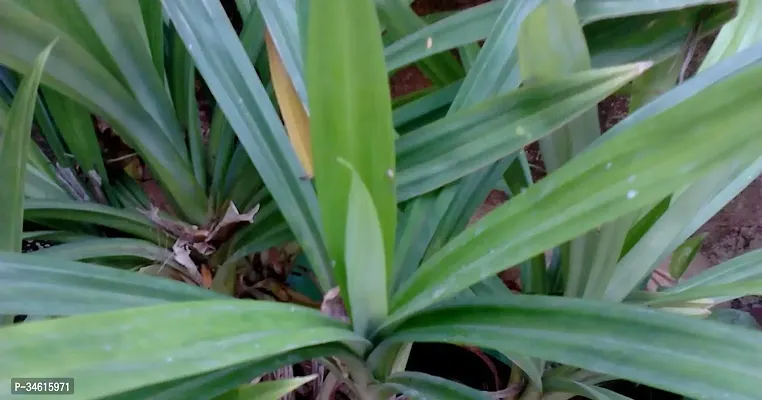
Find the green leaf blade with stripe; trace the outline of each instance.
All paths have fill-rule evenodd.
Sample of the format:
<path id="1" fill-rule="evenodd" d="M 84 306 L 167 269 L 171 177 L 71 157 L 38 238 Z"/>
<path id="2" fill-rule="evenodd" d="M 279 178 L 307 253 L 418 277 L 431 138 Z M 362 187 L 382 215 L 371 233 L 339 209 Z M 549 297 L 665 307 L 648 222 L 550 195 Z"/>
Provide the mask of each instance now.
<path id="1" fill-rule="evenodd" d="M 762 376 L 758 361 L 762 354 L 762 333 L 709 321 L 610 302 L 535 295 L 515 295 L 489 299 L 481 298 L 439 306 L 417 313 L 397 326 L 390 326 L 380 335 L 384 339 L 375 351 L 380 352 L 396 343 L 411 342 L 443 342 L 512 350 L 522 354 L 623 378 L 698 399 L 713 399 L 728 398 L 750 400 L 759 398 L 758 383 Z"/>
<path id="2" fill-rule="evenodd" d="M 352 333 L 347 325 L 331 319 L 312 309 L 280 303 L 244 300 L 215 300 L 177 303 L 143 307 L 22 324 L 0 330 L 0 348 L 5 356 L 0 361 L 0 390 L 10 391 L 10 376 L 71 376 L 77 381 L 76 394 L 82 398 L 98 398 L 153 384 L 209 372 L 242 363 L 264 359 L 314 345 L 348 342 L 361 352 L 370 344 L 365 339 Z"/>
<path id="3" fill-rule="evenodd" d="M 316 185 L 329 254 L 335 263 L 334 272 L 343 292 L 346 293 L 344 253 L 348 196 L 351 179 L 350 171 L 338 162 L 339 157 L 352 165 L 369 192 L 375 206 L 382 233 L 384 253 L 386 258 L 386 280 L 390 279 L 394 247 L 396 220 L 394 134 L 392 125 L 391 102 L 383 58 L 380 31 L 372 0 L 332 0 L 311 9 L 309 26 L 311 38 L 321 38 L 308 43 L 307 71 L 310 112 L 310 130 Z"/>
<path id="4" fill-rule="evenodd" d="M 31 130 L 34 113 L 37 103 L 37 91 L 47 59 L 56 43 L 54 40 L 35 59 L 34 66 L 29 75 L 24 78 L 10 108 L 4 130 L 0 139 L 0 181 L 4 185 L 0 193 L 0 220 L 5 222 L 0 232 L 0 250 L 20 252 L 24 215 L 24 185 L 29 151 L 31 144 Z"/>
<path id="5" fill-rule="evenodd" d="M 560 169 L 467 229 L 427 260 L 413 277 L 392 298 L 392 312 L 402 315 L 454 295 L 474 283 L 503 269 L 505 265 L 514 265 L 545 250 L 588 231 L 603 223 L 662 199 L 682 183 L 696 180 L 734 157 L 746 156 L 762 150 L 762 139 L 755 135 L 754 112 L 762 112 L 762 103 L 752 94 L 762 75 L 762 66 L 756 64 L 724 80 L 648 119 L 630 125 L 629 129 L 617 137 L 587 150 Z M 715 129 L 732 129 L 733 135 L 715 136 Z M 681 117 L 683 112 L 690 112 L 698 117 L 688 120 Z M 663 132 L 670 132 L 670 141 L 663 141 Z M 735 102 L 741 102 L 747 106 L 738 108 Z M 667 156 L 670 151 L 681 156 Z M 724 99 L 723 104 L 715 101 L 720 98 Z"/>

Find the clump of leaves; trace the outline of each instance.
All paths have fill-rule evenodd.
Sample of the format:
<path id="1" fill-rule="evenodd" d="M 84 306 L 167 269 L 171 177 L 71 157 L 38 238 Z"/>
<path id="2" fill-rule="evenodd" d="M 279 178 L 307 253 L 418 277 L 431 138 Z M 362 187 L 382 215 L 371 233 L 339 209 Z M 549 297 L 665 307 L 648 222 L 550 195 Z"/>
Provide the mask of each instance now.
<path id="1" fill-rule="evenodd" d="M 760 291 L 758 252 L 752 252 L 657 293 L 639 289 L 662 259 L 679 247 L 689 263 L 692 233 L 761 172 L 762 137 L 757 134 L 762 80 L 762 46 L 755 43 L 762 5 L 742 0 L 737 11 L 716 1 L 602 2 L 592 0 L 494 1 L 426 23 L 402 0 L 237 0 L 245 26 L 238 36 L 218 1 L 0 1 L 0 62 L 25 77 L 18 89 L 4 81 L 1 157 L 4 193 L 0 200 L 10 223 L 2 229 L 0 313 L 31 316 L 26 322 L 0 329 L 5 355 L 0 361 L 1 390 L 12 376 L 74 376 L 77 397 L 182 398 L 278 398 L 311 380 L 316 397 L 331 398 L 339 389 L 352 398 L 523 398 L 622 398 L 599 384 L 623 378 L 694 398 L 757 399 L 762 336 L 754 330 L 704 319 L 712 303 Z M 250 255 L 294 239 L 300 244 L 323 298 L 322 310 L 280 302 L 227 299 L 239 269 L 249 266 Z M 510 360 L 515 378 L 507 389 L 492 394 L 424 373 L 405 371 L 411 345 L 427 341 L 489 348 Z M 170 204 L 163 210 L 152 207 L 147 194 L 126 172 L 106 169 L 90 116 L 101 117 L 146 164 Z M 430 78 L 435 87 L 391 102 L 387 74 L 413 62 Z M 631 94 L 631 115 L 601 136 L 595 106 L 616 90 Z M 676 85 L 692 40 L 723 27 L 697 76 Z M 469 227 L 469 217 L 499 180 L 509 187 L 511 200 Z M 195 91 L 197 68 L 216 101 L 208 133 L 201 125 Z M 523 147 L 538 140 L 549 175 L 536 184 L 531 180 Z M 250 384 L 266 374 L 308 360 L 311 376 Z M 28 142 L 33 114 L 57 161 L 53 164 Z M 513 264 L 522 269 L 522 294 L 512 294 L 495 275 Z M 30 254 L 15 254 L 22 238 L 45 238 L 61 244 Z M 159 273 L 167 265 L 195 286 L 122 269 Z M 558 248 L 549 261 L 542 252 Z M 460 63 L 447 51 L 458 48 Z"/>

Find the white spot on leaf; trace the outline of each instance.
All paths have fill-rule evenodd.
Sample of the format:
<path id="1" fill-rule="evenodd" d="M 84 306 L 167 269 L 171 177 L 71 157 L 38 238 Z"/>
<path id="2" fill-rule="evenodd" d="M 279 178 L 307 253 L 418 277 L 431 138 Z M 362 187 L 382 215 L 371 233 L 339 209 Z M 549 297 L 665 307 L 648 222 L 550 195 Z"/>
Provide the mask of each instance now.
<path id="1" fill-rule="evenodd" d="M 392 169 L 388 169 L 386 173 L 387 177 L 392 178 L 394 178 L 395 174 L 393 170 Z"/>
<path id="2" fill-rule="evenodd" d="M 636 190 L 629 190 L 626 195 L 628 199 L 632 199 L 636 197 L 638 193 L 638 191 Z"/>
<path id="3" fill-rule="evenodd" d="M 433 39 L 432 37 L 428 37 L 426 41 L 426 47 L 427 49 L 431 49 L 433 45 Z"/>

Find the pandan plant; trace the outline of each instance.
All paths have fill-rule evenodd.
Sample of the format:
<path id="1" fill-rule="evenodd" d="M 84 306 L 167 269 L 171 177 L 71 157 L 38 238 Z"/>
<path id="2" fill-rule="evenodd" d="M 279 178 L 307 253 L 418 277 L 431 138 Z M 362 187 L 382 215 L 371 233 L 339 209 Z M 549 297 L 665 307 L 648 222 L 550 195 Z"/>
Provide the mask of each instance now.
<path id="1" fill-rule="evenodd" d="M 654 269 L 674 251 L 672 273 L 678 279 L 700 242 L 691 234 L 761 173 L 762 163 L 762 43 L 762 2 L 705 0 L 636 1 L 496 0 L 462 11 L 420 18 L 407 0 L 237 0 L 242 29 L 237 33 L 219 0 L 0 0 L 0 129 L 0 315 L 0 392 L 11 393 L 10 378 L 74 378 L 73 398 L 236 398 L 277 399 L 310 382 L 312 399 L 512 399 L 627 398 L 605 387 L 607 381 L 627 380 L 697 399 L 761 399 L 762 333 L 719 320 L 711 305 L 762 290 L 761 251 L 752 252 L 655 292 L 643 289 Z M 406 367 L 415 343 L 445 343 L 485 350 L 511 368 L 510 379 L 492 393 Z M 414 63 L 432 83 L 430 88 L 391 100 L 387 78 L 392 72 Z M 601 135 L 595 105 L 613 93 L 629 96 L 629 117 Z M 293 253 L 295 242 L 308 270 L 298 280 L 287 263 L 278 271 L 262 267 L 260 253 L 274 247 Z M 470 226 L 470 216 L 494 187 L 505 187 L 511 199 Z M 233 298 L 241 287 L 265 280 L 285 296 L 259 300 Z M 524 147 L 537 141 L 549 175 L 533 183 Z M 720 31 L 694 77 L 685 71 L 698 40 Z M 521 269 L 521 293 L 514 293 L 495 275 L 509 267 Z M 46 241 L 51 247 L 20 255 L 22 240 Z M 317 298 L 306 295 L 310 278 L 314 276 Z"/>

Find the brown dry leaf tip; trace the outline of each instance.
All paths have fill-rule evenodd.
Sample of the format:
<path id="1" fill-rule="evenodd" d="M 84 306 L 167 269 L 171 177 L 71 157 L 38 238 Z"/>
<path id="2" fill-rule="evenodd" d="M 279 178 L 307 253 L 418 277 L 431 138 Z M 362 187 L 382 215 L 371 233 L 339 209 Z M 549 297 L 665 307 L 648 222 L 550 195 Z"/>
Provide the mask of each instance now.
<path id="1" fill-rule="evenodd" d="M 278 247 L 273 247 L 264 252 L 260 253 L 261 259 L 263 265 L 269 265 L 276 274 L 283 276 L 287 267 L 287 257 Z"/>
<path id="2" fill-rule="evenodd" d="M 241 214 L 233 202 L 231 202 L 222 218 L 219 222 L 218 221 L 207 235 L 204 241 L 208 243 L 217 239 L 226 239 L 226 235 L 232 232 L 232 229 L 240 223 L 252 223 L 260 208 L 259 203 L 248 212 Z"/>
<path id="3" fill-rule="evenodd" d="M 213 282 L 213 278 L 211 270 L 208 265 L 204 264 L 201 267 L 202 286 L 208 289 L 211 288 Z"/>
<path id="4" fill-rule="evenodd" d="M 212 254 L 216 249 L 215 247 L 211 245 L 206 242 L 194 242 L 192 245 L 193 249 L 204 256 L 208 256 Z"/>
<path id="5" fill-rule="evenodd" d="M 185 268 L 188 275 L 198 285 L 202 285 L 203 279 L 199 272 L 199 268 L 190 256 L 191 252 L 191 244 L 187 241 L 182 239 L 178 239 L 173 246 L 172 250 L 174 260 Z"/>
<path id="6" fill-rule="evenodd" d="M 349 320 L 343 300 L 340 294 L 340 287 L 334 287 L 327 292 L 324 296 L 320 309 L 322 313 L 344 322 L 349 322 Z"/>
<path id="7" fill-rule="evenodd" d="M 102 184 L 102 179 L 100 175 L 95 170 L 91 170 L 86 173 L 87 181 L 97 201 L 102 204 L 108 204 L 108 201 L 103 191 Z"/>
<path id="8" fill-rule="evenodd" d="M 198 229 L 179 221 L 162 218 L 159 214 L 160 210 L 151 204 L 150 210 L 139 210 L 137 211 L 149 218 L 156 225 L 175 237 L 183 237 L 194 236 L 193 231 Z"/>
<path id="9" fill-rule="evenodd" d="M 253 289 L 262 289 L 266 290 L 274 295 L 276 299 L 282 302 L 290 302 L 290 297 L 289 293 L 283 285 L 276 281 L 270 278 L 267 278 L 263 280 L 254 284 Z"/>
<path id="10" fill-rule="evenodd" d="M 86 190 L 81 184 L 77 176 L 71 168 L 63 168 L 60 164 L 56 163 L 55 173 L 59 183 L 63 185 L 68 192 L 77 198 L 77 200 L 90 202 L 91 199 Z"/>

